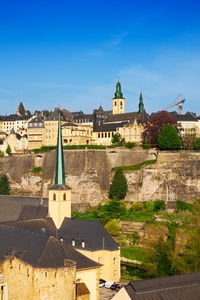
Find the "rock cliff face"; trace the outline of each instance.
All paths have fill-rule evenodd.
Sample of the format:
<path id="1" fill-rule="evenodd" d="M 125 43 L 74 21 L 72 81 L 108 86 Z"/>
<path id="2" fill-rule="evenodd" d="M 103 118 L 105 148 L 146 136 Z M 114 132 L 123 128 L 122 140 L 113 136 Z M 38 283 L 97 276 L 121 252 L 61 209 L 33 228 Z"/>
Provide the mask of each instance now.
<path id="1" fill-rule="evenodd" d="M 176 152 L 172 153 L 166 152 L 159 152 L 156 164 L 145 166 L 141 169 L 137 171 L 126 171 L 125 176 L 127 177 L 129 190 L 126 199 L 132 201 L 145 201 L 162 199 L 168 201 L 193 199 L 200 196 L 200 153 L 188 153 Z M 66 176 L 66 182 L 72 189 L 72 202 L 75 204 L 89 204 L 94 206 L 106 200 L 110 182 L 113 176 L 112 167 L 137 164 L 147 160 L 155 158 L 155 150 L 149 150 L 135 149 L 131 150 L 119 149 L 108 149 L 106 150 L 68 150 L 64 151 L 64 155 Z M 55 151 L 39 155 L 22 155 L 0 158 L 0 172 L 8 174 L 14 194 L 39 195 L 43 185 L 43 196 L 48 197 L 48 186 L 53 185 L 56 157 Z M 35 174 L 30 171 L 37 166 L 42 166 L 42 174 Z"/>

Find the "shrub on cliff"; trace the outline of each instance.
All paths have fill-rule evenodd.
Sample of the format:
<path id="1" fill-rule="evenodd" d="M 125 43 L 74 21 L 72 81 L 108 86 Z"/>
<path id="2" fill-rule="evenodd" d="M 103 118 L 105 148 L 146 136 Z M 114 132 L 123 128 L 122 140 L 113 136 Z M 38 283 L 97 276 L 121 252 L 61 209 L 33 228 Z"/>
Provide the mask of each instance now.
<path id="1" fill-rule="evenodd" d="M 167 124 L 162 130 L 158 137 L 157 141 L 159 148 L 167 150 L 171 150 L 180 149 L 182 142 L 180 137 L 177 132 L 177 129 L 173 126 L 171 124 Z"/>
<path id="2" fill-rule="evenodd" d="M 114 199 L 120 200 L 125 198 L 127 191 L 128 188 L 127 183 L 126 177 L 124 176 L 122 171 L 121 169 L 117 169 L 113 178 L 112 182 L 110 186 L 109 193 L 109 198 Z"/>
<path id="3" fill-rule="evenodd" d="M 109 220 L 105 226 L 105 228 L 108 232 L 110 234 L 114 236 L 117 236 L 119 234 L 120 230 L 119 223 L 115 220 L 110 220 L 110 222 Z"/>
<path id="4" fill-rule="evenodd" d="M 6 195 L 10 194 L 10 187 L 9 183 L 8 178 L 6 175 L 2 175 L 0 178 L 0 194 Z"/>
<path id="5" fill-rule="evenodd" d="M 194 143 L 194 149 L 196 150 L 200 150 L 200 138 L 197 138 L 195 142 Z"/>
<path id="6" fill-rule="evenodd" d="M 11 148 L 9 144 L 8 145 L 6 151 L 6 152 L 9 156 L 11 153 Z"/>
<path id="7" fill-rule="evenodd" d="M 138 145 L 136 143 L 132 142 L 128 142 L 125 144 L 125 148 L 131 149 L 136 147 Z"/>

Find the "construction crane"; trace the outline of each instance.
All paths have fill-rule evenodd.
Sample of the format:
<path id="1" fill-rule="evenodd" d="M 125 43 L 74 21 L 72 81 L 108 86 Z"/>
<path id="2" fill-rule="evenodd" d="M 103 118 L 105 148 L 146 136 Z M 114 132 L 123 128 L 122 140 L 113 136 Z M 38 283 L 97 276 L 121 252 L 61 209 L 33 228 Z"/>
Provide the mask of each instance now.
<path id="1" fill-rule="evenodd" d="M 179 100 L 176 102 L 164 108 L 165 109 L 171 108 L 172 107 L 178 105 L 178 113 L 181 114 L 182 114 L 182 105 L 180 104 L 182 104 L 187 100 L 185 99 L 181 99 L 181 95 L 179 95 Z"/>

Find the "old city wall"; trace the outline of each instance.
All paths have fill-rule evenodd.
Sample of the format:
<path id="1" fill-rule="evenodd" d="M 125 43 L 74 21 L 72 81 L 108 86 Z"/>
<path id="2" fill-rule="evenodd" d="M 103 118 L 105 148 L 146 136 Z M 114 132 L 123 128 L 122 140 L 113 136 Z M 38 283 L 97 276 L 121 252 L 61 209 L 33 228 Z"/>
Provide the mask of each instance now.
<path id="1" fill-rule="evenodd" d="M 142 201 L 162 199 L 164 200 L 191 199 L 200 197 L 200 153 L 178 152 L 159 152 L 156 164 L 148 165 L 137 171 L 126 171 L 125 174 L 127 178 L 129 190 L 127 196 L 127 200 L 134 201 Z M 73 205 L 86 204 L 96 205 L 105 200 L 106 200 L 110 182 L 113 176 L 112 167 L 124 165 L 133 165 L 156 157 L 157 150 L 149 150 L 137 149 L 129 150 L 121 149 L 89 150 L 68 150 L 64 151 L 66 178 L 66 183 L 72 187 L 72 201 Z M 22 155 L 0 158 L 0 172 L 8 174 L 10 180 L 13 193 L 18 194 L 39 195 L 41 192 L 41 186 L 43 186 L 43 196 L 48 197 L 48 186 L 53 184 L 56 159 L 55 150 L 47 153 L 35 155 Z M 35 174 L 29 171 L 38 166 L 42 166 L 42 173 Z"/>

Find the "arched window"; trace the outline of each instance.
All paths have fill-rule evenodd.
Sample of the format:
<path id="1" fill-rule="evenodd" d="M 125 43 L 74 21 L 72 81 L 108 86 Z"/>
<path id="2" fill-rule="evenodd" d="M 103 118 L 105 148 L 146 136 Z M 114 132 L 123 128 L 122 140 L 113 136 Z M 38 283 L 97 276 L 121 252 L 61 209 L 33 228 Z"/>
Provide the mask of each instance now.
<path id="1" fill-rule="evenodd" d="M 53 200 L 56 201 L 56 194 L 54 192 L 53 196 Z"/>
<path id="2" fill-rule="evenodd" d="M 72 246 L 75 246 L 75 240 L 72 240 Z"/>
<path id="3" fill-rule="evenodd" d="M 117 103 L 115 100 L 115 105 L 116 107 Z"/>
<path id="4" fill-rule="evenodd" d="M 64 192 L 63 197 L 64 202 L 66 199 L 66 194 Z"/>

